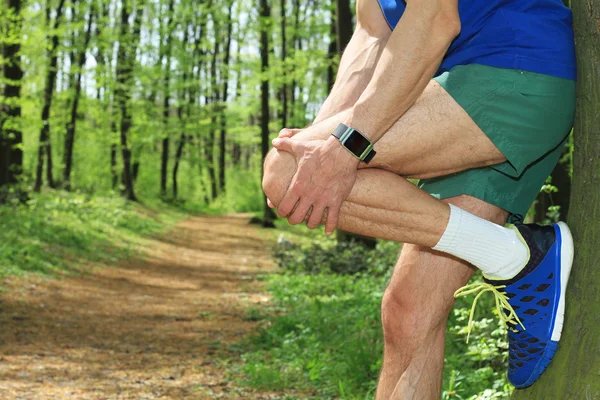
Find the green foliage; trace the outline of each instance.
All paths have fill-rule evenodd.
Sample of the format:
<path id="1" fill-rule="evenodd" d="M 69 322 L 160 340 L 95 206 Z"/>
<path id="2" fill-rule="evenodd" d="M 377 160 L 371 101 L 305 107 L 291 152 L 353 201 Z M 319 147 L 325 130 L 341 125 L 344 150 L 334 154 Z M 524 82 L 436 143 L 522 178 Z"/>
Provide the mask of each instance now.
<path id="1" fill-rule="evenodd" d="M 352 241 L 339 242 L 331 240 L 317 238 L 308 244 L 300 245 L 280 239 L 280 244 L 275 251 L 274 256 L 280 268 L 286 271 L 294 273 L 306 273 L 310 274 L 329 273 L 347 274 L 368 273 L 373 276 L 381 276 L 387 273 L 396 260 L 399 248 L 398 244 L 388 241 L 380 241 L 374 250 L 369 249 L 359 243 Z"/>
<path id="2" fill-rule="evenodd" d="M 15 201 L 0 207 L 0 218 L 2 225 L 0 232 L 0 276 L 15 275 L 26 273 L 55 274 L 61 271 L 75 271 L 77 261 L 113 262 L 128 255 L 135 247 L 137 239 L 159 231 L 173 224 L 181 215 L 174 211 L 154 212 L 129 203 L 117 196 L 105 197 L 93 197 L 83 194 L 52 191 L 31 197 L 26 203 Z"/>
<path id="3" fill-rule="evenodd" d="M 247 344 L 239 372 L 240 378 L 246 385 L 256 388 L 297 393 L 319 393 L 313 398 L 373 399 L 383 351 L 380 311 L 381 298 L 397 254 L 398 244 L 380 242 L 373 251 L 354 245 L 346 246 L 318 239 L 301 247 L 281 240 L 275 256 L 286 273 L 272 275 L 267 278 L 269 291 L 272 297 L 271 305 L 262 311 L 253 309 L 250 315 L 255 319 L 264 318 L 261 331 Z M 448 319 L 443 392 L 442 399 L 507 399 L 512 389 L 505 380 L 507 342 L 505 326 L 498 322 L 491 297 L 480 300 L 470 342 L 466 343 L 466 327 L 472 299 L 460 298 Z"/>

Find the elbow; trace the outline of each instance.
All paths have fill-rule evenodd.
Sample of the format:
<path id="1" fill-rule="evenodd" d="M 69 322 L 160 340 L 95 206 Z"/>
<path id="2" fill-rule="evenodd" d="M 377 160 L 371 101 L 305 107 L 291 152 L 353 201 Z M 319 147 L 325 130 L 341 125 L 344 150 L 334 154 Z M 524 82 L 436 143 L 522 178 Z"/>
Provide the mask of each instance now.
<path id="1" fill-rule="evenodd" d="M 430 26 L 432 30 L 446 39 L 452 40 L 461 33 L 461 24 L 457 0 L 411 0 L 407 2 L 407 10 L 410 8 L 420 20 Z"/>
<path id="2" fill-rule="evenodd" d="M 442 31 L 443 35 L 447 37 L 451 40 L 455 38 L 460 34 L 461 30 L 461 23 L 460 18 L 457 12 L 452 12 L 451 11 L 442 13 L 437 17 L 436 22 Z"/>

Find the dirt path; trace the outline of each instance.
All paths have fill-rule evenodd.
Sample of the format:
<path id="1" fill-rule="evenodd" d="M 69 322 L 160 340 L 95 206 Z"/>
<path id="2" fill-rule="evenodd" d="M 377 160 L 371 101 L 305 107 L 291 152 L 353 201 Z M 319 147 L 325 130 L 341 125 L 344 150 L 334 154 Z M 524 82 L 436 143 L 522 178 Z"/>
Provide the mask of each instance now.
<path id="1" fill-rule="evenodd" d="M 238 341 L 253 329 L 255 323 L 243 320 L 247 306 L 266 300 L 254 278 L 256 274 L 272 268 L 268 253 L 269 242 L 255 226 L 247 225 L 247 218 L 237 217 L 198 217 L 182 222 L 171 232 L 144 244 L 146 257 L 108 268 L 95 268 L 84 276 L 36 283 L 31 280 L 7 280 L 8 291 L 0 293 L 0 399 L 241 399 L 269 399 L 275 396 L 242 392 L 226 377 L 219 364 L 227 355 L 228 344 Z"/>

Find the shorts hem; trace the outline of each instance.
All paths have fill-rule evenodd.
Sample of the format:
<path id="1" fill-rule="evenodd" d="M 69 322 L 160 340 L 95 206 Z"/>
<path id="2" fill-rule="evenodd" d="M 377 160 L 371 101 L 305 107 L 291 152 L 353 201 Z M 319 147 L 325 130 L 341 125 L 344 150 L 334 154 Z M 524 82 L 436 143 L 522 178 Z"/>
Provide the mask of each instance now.
<path id="1" fill-rule="evenodd" d="M 518 220 L 523 220 L 531 205 L 530 203 L 527 207 L 520 206 L 516 203 L 503 201 L 499 199 L 500 195 L 489 187 L 485 187 L 472 184 L 455 189 L 453 190 L 446 187 L 442 193 L 437 193 L 434 191 L 428 191 L 425 183 L 424 190 L 440 200 L 465 195 L 472 196 L 492 205 L 496 206 L 508 212 Z"/>

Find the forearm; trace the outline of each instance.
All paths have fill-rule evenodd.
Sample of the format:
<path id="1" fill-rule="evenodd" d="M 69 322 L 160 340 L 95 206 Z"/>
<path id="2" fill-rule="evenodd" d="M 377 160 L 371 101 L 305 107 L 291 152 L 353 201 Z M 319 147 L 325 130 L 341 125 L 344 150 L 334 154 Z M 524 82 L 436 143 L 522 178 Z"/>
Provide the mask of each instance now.
<path id="1" fill-rule="evenodd" d="M 359 98 L 371 80 L 379 59 L 389 36 L 379 37 L 371 35 L 367 29 L 364 29 L 359 25 L 345 51 L 341 59 L 336 79 L 333 88 L 320 110 L 313 124 L 322 122 L 324 120 L 352 107 Z"/>
<path id="2" fill-rule="evenodd" d="M 454 16 L 446 11 L 442 13 L 437 10 L 428 11 L 422 2 L 412 0 L 408 4 L 405 12 L 391 36 L 376 67 L 373 77 L 356 103 L 343 121 L 348 125 L 362 132 L 375 142 L 408 110 L 424 90 L 438 68 L 448 48 L 460 29 L 458 13 Z"/>

